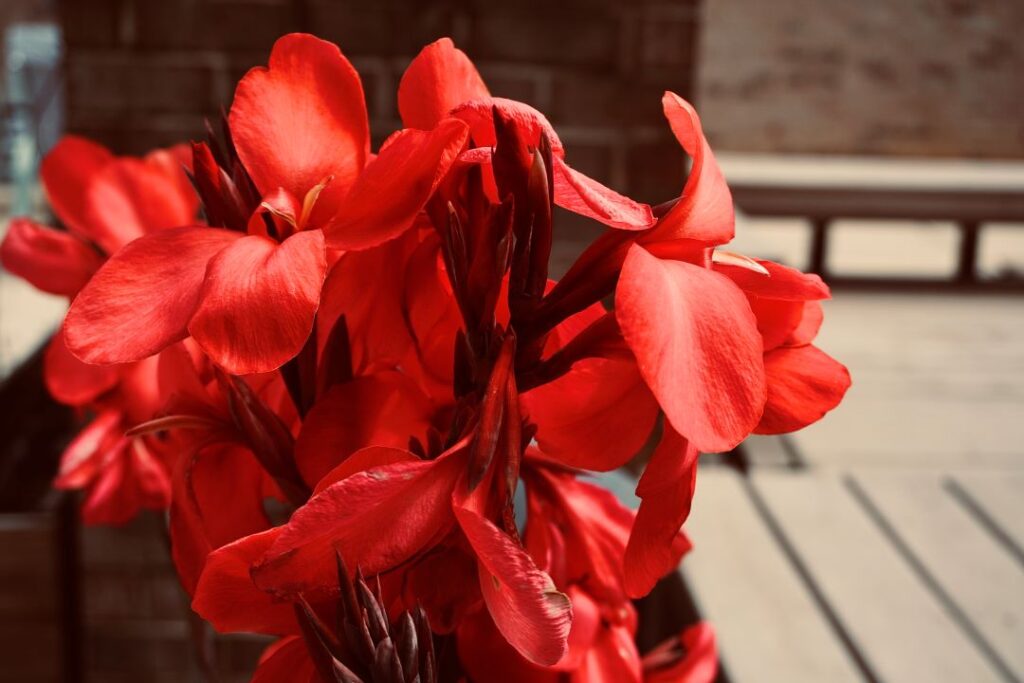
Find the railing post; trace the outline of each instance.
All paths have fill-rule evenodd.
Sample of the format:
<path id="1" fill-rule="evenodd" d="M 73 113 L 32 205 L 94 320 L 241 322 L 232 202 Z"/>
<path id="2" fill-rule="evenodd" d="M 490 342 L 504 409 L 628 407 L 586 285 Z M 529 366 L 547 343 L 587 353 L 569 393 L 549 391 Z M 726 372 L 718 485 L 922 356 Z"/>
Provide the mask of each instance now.
<path id="1" fill-rule="evenodd" d="M 961 238 L 957 268 L 956 281 L 961 284 L 969 285 L 977 283 L 977 273 L 976 266 L 980 232 L 980 226 L 977 222 L 965 221 L 960 224 Z"/>
<path id="2" fill-rule="evenodd" d="M 818 275 L 827 280 L 828 227 L 829 228 L 830 219 L 826 218 L 811 218 L 811 225 L 812 230 L 808 271 L 818 274 Z"/>

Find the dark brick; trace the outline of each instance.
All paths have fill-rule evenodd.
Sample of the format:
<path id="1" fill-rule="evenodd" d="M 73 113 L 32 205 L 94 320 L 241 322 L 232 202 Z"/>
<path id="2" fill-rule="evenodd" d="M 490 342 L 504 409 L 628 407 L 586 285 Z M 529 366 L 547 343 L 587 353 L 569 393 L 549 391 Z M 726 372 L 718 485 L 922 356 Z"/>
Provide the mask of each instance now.
<path id="1" fill-rule="evenodd" d="M 119 41 L 119 26 L 124 0 L 62 0 L 58 4 L 58 13 L 61 23 L 65 41 L 70 47 L 114 47 Z"/>
<path id="2" fill-rule="evenodd" d="M 576 71 L 560 71 L 554 76 L 551 107 L 548 113 L 553 123 L 590 126 L 606 126 L 620 129 L 633 124 L 657 125 L 662 118 L 660 101 L 664 88 L 616 76 L 602 77 Z"/>
<path id="3" fill-rule="evenodd" d="M 81 53 L 68 64 L 67 79 L 68 94 L 76 108 L 141 112 L 207 112 L 214 106 L 214 68 L 191 58 L 177 58 L 173 56 L 149 57 L 134 56 L 127 53 L 107 53 L 93 56 Z"/>
<path id="4" fill-rule="evenodd" d="M 269 50 L 275 40 L 283 34 L 300 29 L 297 5 L 286 0 L 191 0 L 165 1 L 135 0 L 134 17 L 134 34 L 136 45 L 145 50 L 204 48 L 232 51 L 247 50 Z"/>
<path id="5" fill-rule="evenodd" d="M 475 18 L 470 54 L 479 59 L 496 59 L 548 64 L 571 64 L 584 65 L 592 69 L 615 68 L 619 47 L 618 12 L 594 7 L 589 10 L 553 3 L 546 8 L 525 9 L 521 6 L 491 5 Z"/>
<path id="6" fill-rule="evenodd" d="M 634 199 L 655 205 L 679 196 L 685 180 L 685 154 L 677 142 L 670 135 L 662 139 L 640 142 L 630 146 L 627 155 L 627 175 L 629 187 L 621 189 Z"/>
<path id="7" fill-rule="evenodd" d="M 441 37 L 448 36 L 459 38 L 458 26 L 463 23 L 458 3 L 447 1 L 427 3 L 401 2 L 394 0 L 384 0 L 380 2 L 343 2 L 336 0 L 311 0 L 308 5 L 309 30 L 319 36 L 337 43 L 345 54 L 413 57 L 425 45 Z"/>
<path id="8" fill-rule="evenodd" d="M 611 184 L 613 174 L 613 152 L 610 144 L 613 140 L 614 134 L 609 132 L 608 137 L 609 141 L 605 143 L 595 142 L 566 142 L 567 159 L 570 165 L 576 170 L 587 175 L 604 184 Z"/>

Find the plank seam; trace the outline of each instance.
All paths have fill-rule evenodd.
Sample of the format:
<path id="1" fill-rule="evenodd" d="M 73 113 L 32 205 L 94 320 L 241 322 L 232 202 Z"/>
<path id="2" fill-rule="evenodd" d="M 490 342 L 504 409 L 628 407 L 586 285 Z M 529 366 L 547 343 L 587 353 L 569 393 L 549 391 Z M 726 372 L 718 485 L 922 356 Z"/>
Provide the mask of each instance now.
<path id="1" fill-rule="evenodd" d="M 942 484 L 943 488 L 984 530 L 1022 566 L 1024 566 L 1024 550 L 1002 527 L 989 513 L 981 503 L 954 478 L 950 477 L 945 477 Z"/>
<path id="2" fill-rule="evenodd" d="M 835 610 L 828 602 L 821 588 L 815 580 L 794 546 L 769 508 L 765 500 L 749 478 L 741 477 L 743 485 L 759 516 L 767 527 L 769 532 L 798 577 L 810 594 L 815 605 L 822 614 L 831 629 L 863 678 L 868 683 L 882 683 L 882 679 L 876 673 Z"/>
<path id="3" fill-rule="evenodd" d="M 930 571 L 876 505 L 867 492 L 852 475 L 847 474 L 842 477 L 844 486 L 869 518 L 893 547 L 953 621 L 1001 677 L 1009 683 L 1021 683 L 1018 677 L 990 644 L 967 614 Z"/>

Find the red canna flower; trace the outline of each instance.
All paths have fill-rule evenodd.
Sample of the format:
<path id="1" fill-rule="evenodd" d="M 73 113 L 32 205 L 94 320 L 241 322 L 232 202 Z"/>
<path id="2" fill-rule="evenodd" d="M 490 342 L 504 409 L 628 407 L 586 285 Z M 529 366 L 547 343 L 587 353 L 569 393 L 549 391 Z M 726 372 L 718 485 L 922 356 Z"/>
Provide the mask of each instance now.
<path id="1" fill-rule="evenodd" d="M 246 232 L 188 225 L 149 235 L 130 244 L 100 270 L 73 304 L 66 323 L 66 338 L 71 351 L 90 363 L 112 363 L 140 360 L 191 334 L 214 361 L 235 375 L 271 371 L 298 354 L 310 335 L 322 288 L 334 251 L 366 249 L 407 231 L 465 139 L 466 127 L 458 121 L 441 121 L 429 131 L 408 129 L 391 136 L 372 160 L 364 99 L 358 75 L 334 45 L 302 33 L 282 37 L 274 46 L 268 68 L 255 68 L 240 81 L 228 119 L 232 145 L 262 200 L 247 219 Z M 196 165 L 198 187 L 226 188 L 222 175 L 204 159 Z"/>
<path id="2" fill-rule="evenodd" d="M 109 256 L 134 238 L 195 218 L 198 203 L 181 166 L 186 159 L 184 147 L 153 151 L 143 158 L 117 157 L 101 146 L 78 136 L 65 136 L 44 158 L 41 169 L 42 182 L 53 211 L 68 230 L 51 229 L 23 218 L 14 218 L 0 247 L 0 258 L 5 268 L 46 292 L 73 298 Z M 88 490 L 81 512 L 87 524 L 124 524 L 142 508 L 165 509 L 170 499 L 169 469 L 174 457 L 158 439 L 126 437 L 124 431 L 149 418 L 161 406 L 156 384 L 156 360 L 111 367 L 88 366 L 69 353 L 59 332 L 50 342 L 44 355 L 44 380 L 51 395 L 60 402 L 96 414 L 96 418 L 72 442 L 63 454 L 55 485 L 59 488 Z"/>
<path id="3" fill-rule="evenodd" d="M 89 395 L 94 384 L 128 385 L 121 367 L 156 368 L 153 401 L 113 405 L 74 445 L 62 481 L 69 486 L 93 477 L 128 501 L 154 496 L 144 455 L 173 452 L 170 523 L 175 565 L 196 611 L 218 629 L 277 635 L 258 665 L 255 681 L 485 681 L 708 683 L 718 673 L 713 631 L 699 623 L 642 657 L 635 644 L 638 614 L 631 603 L 676 567 L 691 545 L 682 530 L 694 497 L 699 452 L 730 450 L 752 432 L 776 433 L 808 425 L 837 404 L 850 383 L 846 369 L 813 346 L 828 289 L 817 277 L 724 251 L 734 224 L 730 194 L 691 105 L 669 92 L 662 101 L 669 126 L 694 163 L 681 196 L 652 210 L 571 169 L 564 147 L 544 115 L 523 103 L 492 97 L 469 58 L 445 38 L 424 48 L 402 76 L 397 102 L 404 126 L 372 154 L 360 78 L 335 45 L 296 33 L 276 42 L 268 63 L 243 77 L 222 131 L 192 146 L 191 174 L 209 225 L 184 221 L 130 236 L 108 221 L 103 236 L 120 235 L 116 253 L 101 267 L 78 245 L 22 228 L 12 246 L 76 264 L 51 285 L 77 295 L 52 364 L 134 362 L 132 366 L 93 369 L 98 380 L 61 373 L 67 394 Z M 558 283 L 548 277 L 556 204 L 608 226 Z M 635 514 L 582 476 L 627 464 L 660 429 L 660 437 L 635 490 L 642 502 Z M 131 469 L 138 486 L 114 485 Z M 75 171 L 92 178 L 99 161 Z"/>

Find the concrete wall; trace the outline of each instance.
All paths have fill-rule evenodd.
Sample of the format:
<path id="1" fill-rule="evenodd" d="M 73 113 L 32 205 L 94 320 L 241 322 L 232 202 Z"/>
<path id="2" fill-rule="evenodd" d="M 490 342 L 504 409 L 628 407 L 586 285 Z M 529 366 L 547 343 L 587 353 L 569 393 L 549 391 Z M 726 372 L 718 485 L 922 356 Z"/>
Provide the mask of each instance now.
<path id="1" fill-rule="evenodd" d="M 707 132 L 717 147 L 744 151 L 1024 158 L 1024 3 L 1020 0 L 705 0 L 698 64 L 698 97 Z"/>

